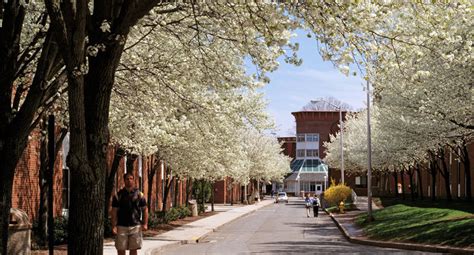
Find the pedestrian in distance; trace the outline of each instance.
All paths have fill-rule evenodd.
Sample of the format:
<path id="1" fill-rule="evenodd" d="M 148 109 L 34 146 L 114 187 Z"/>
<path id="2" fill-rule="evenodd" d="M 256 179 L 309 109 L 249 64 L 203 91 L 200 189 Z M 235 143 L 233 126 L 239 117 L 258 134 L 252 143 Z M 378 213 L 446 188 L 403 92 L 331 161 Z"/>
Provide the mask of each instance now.
<path id="1" fill-rule="evenodd" d="M 313 200 L 313 211 L 314 217 L 318 217 L 318 213 L 320 205 L 320 200 L 316 194 L 315 193 Z"/>
<path id="2" fill-rule="evenodd" d="M 306 214 L 309 219 L 310 216 L 310 211 L 313 203 L 313 199 L 311 198 L 309 193 L 306 193 L 305 200 L 305 202 Z"/>
<path id="3" fill-rule="evenodd" d="M 112 233 L 116 235 L 115 244 L 118 255 L 126 255 L 126 250 L 130 250 L 130 255 L 136 255 L 138 249 L 141 249 L 142 243 L 142 231 L 147 231 L 148 215 L 147 204 L 143 193 L 138 190 L 135 186 L 134 176 L 130 171 L 124 175 L 125 187 L 120 190 L 113 198 L 112 205 Z"/>
<path id="4" fill-rule="evenodd" d="M 275 191 L 273 190 L 271 190 L 271 198 L 275 197 L 274 196 Z"/>

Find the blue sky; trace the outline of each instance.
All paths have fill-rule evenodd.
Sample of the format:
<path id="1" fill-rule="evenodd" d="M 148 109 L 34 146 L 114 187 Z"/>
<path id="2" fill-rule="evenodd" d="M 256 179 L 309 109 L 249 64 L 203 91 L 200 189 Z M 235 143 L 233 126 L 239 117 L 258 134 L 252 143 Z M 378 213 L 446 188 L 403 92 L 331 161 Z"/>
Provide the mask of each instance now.
<path id="1" fill-rule="evenodd" d="M 291 112 L 299 111 L 308 103 L 312 100 L 323 97 L 333 97 L 352 106 L 353 109 L 357 109 L 364 108 L 366 96 L 362 86 L 363 82 L 361 78 L 352 76 L 347 77 L 334 67 L 332 63 L 323 61 L 318 51 L 316 42 L 314 38 L 307 38 L 304 32 L 299 31 L 297 35 L 292 41 L 301 44 L 297 55 L 303 59 L 303 64 L 298 67 L 290 64 L 286 64 L 282 59 L 278 70 L 268 75 L 271 81 L 263 90 L 265 97 L 268 102 L 267 111 L 274 119 L 277 128 L 276 133 L 279 136 L 285 136 L 294 135 L 295 131 L 295 122 Z"/>

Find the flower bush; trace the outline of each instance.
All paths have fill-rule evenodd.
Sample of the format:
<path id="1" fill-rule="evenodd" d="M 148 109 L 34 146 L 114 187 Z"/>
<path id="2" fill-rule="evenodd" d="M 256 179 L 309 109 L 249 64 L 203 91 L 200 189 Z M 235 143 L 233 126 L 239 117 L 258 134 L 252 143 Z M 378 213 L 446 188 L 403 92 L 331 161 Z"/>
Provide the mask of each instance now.
<path id="1" fill-rule="evenodd" d="M 328 202 L 329 206 L 333 206 L 338 205 L 341 201 L 345 202 L 347 198 L 350 198 L 352 191 L 349 187 L 344 184 L 340 184 L 336 185 L 334 179 L 331 179 L 331 185 L 324 193 L 324 199 Z"/>

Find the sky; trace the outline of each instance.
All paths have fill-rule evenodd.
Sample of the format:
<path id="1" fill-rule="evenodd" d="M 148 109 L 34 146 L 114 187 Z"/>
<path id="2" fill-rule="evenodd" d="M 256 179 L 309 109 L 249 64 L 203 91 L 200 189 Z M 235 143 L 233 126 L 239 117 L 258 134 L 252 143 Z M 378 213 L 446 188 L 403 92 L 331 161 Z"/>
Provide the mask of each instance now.
<path id="1" fill-rule="evenodd" d="M 323 61 L 321 56 L 319 55 L 316 42 L 314 38 L 308 38 L 304 32 L 298 31 L 297 35 L 291 42 L 298 42 L 300 45 L 297 55 L 303 59 L 303 64 L 297 67 L 293 65 L 285 63 L 282 58 L 280 62 L 280 67 L 275 71 L 268 74 L 271 81 L 263 90 L 268 104 L 267 111 L 274 119 L 276 126 L 276 136 L 293 136 L 295 133 L 295 121 L 291 112 L 299 111 L 312 100 L 320 98 L 334 97 L 336 99 L 348 104 L 354 109 L 358 109 L 365 108 L 366 95 L 363 89 L 363 80 L 358 76 L 351 76 L 347 77 L 334 67 L 332 63 L 327 61 Z"/>

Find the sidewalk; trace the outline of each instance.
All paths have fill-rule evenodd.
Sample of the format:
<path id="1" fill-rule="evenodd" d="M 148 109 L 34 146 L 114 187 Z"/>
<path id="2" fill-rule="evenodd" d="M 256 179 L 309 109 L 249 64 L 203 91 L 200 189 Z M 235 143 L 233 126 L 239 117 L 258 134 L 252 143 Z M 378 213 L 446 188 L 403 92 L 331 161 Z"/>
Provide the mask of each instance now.
<path id="1" fill-rule="evenodd" d="M 410 243 L 404 243 L 388 241 L 371 240 L 367 237 L 365 235 L 362 229 L 355 225 L 354 221 L 357 215 L 368 211 L 368 204 L 367 197 L 358 197 L 355 204 L 359 211 L 349 211 L 344 214 L 336 214 L 328 213 L 346 238 L 353 243 L 383 247 L 401 249 L 422 251 L 431 252 L 466 254 L 474 254 L 474 249 L 461 248 L 455 247 L 437 245 L 433 245 Z M 373 202 L 372 204 L 373 211 L 379 209 Z"/>
<path id="2" fill-rule="evenodd" d="M 142 248 L 139 253 L 149 255 L 156 253 L 168 246 L 181 244 L 198 242 L 209 234 L 213 232 L 218 228 L 232 221 L 255 211 L 265 206 L 272 204 L 274 200 L 270 198 L 266 198 L 256 204 L 244 206 L 238 204 L 234 206 L 226 205 L 215 205 L 215 211 L 219 212 L 218 214 L 195 221 L 159 235 L 152 237 L 148 237 L 144 238 Z M 117 254 L 115 247 L 113 242 L 104 244 L 104 255 L 113 255 Z"/>

